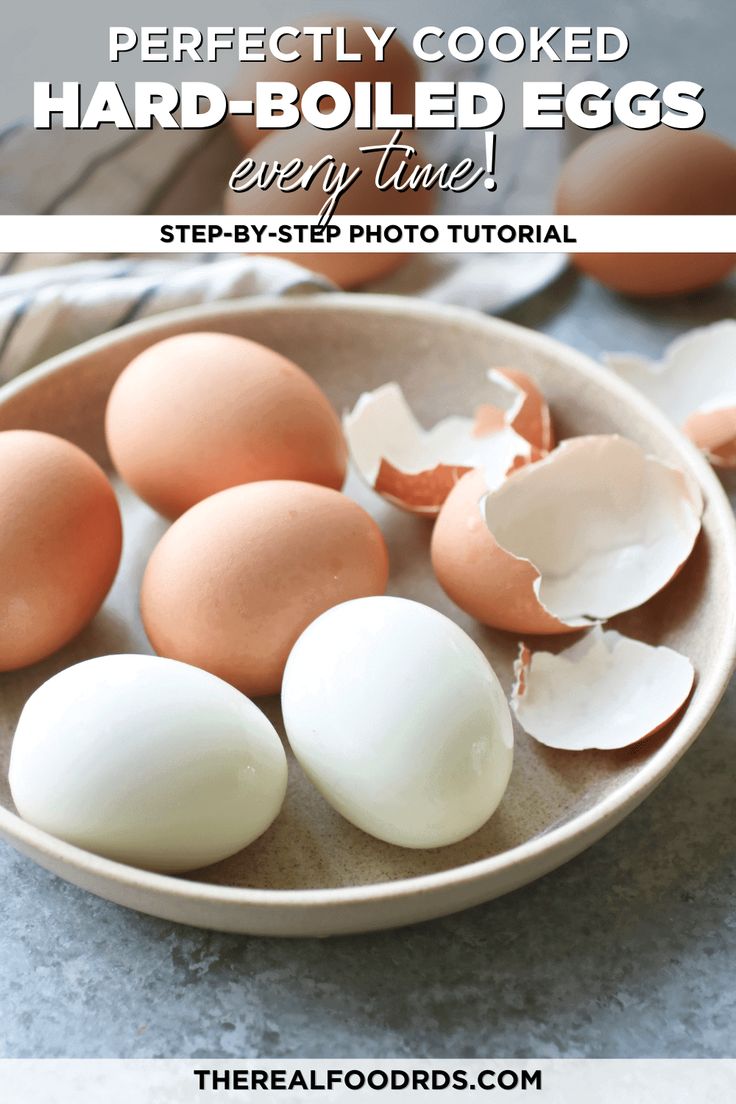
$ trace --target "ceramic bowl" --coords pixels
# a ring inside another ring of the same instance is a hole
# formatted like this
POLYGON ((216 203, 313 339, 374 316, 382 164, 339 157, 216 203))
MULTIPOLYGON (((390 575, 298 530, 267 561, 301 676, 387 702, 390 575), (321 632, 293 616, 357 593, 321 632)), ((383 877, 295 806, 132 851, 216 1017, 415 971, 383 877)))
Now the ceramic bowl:
MULTIPOLYGON (((718 479, 690 444, 643 398, 579 352, 532 331, 468 311, 399 298, 330 294, 278 300, 260 299, 196 307, 124 327, 46 362, 0 390, 0 429, 35 428, 70 438, 108 467, 103 430, 104 405, 116 377, 135 354, 162 337, 193 330, 221 331, 253 338, 291 357, 315 377, 339 410, 352 406, 359 393, 391 380, 398 380, 426 425, 448 413, 469 413, 483 400, 485 370, 492 366, 515 366, 537 379, 550 403, 558 436, 618 432, 638 441, 653 454, 686 469, 700 483, 706 502, 703 532, 686 567, 661 594, 638 610, 614 620, 611 625, 650 643, 671 645, 694 661, 698 682, 685 710, 663 730, 630 749, 613 753, 567 753, 545 749, 517 729, 513 779, 498 811, 482 829, 459 844, 431 851, 405 851, 370 838, 332 812, 292 759, 289 790, 282 814, 262 838, 232 859, 184 877, 163 876, 115 863, 54 839, 16 817, 7 785, 7 761, 16 719, 30 693, 53 673, 79 660, 106 653, 150 650, 138 617, 138 587, 147 557, 166 524, 125 488, 118 486, 124 513, 125 553, 119 577, 101 613, 77 640, 49 660, 24 671, 0 675, 0 833, 18 849, 58 875, 114 902, 171 920, 228 931, 286 936, 319 936, 403 925, 453 912, 506 893, 552 870, 591 844, 625 817, 665 776, 698 735, 719 701, 732 671, 736 644, 736 543, 733 515, 718 479)), ((376 516, 386 535, 392 562, 391 592, 426 602, 455 618, 485 650, 508 691, 518 638, 478 626, 451 604, 434 580, 427 555, 431 524, 385 504, 351 475, 347 490, 376 516)), ((276 724, 281 724, 276 700, 262 703, 276 724)))

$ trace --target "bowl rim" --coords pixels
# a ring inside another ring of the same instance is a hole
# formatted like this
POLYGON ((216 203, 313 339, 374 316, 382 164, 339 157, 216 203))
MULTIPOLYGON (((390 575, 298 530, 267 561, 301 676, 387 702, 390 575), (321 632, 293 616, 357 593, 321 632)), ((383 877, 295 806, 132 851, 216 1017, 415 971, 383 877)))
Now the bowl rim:
POLYGON ((264 312, 287 313, 295 308, 431 318, 481 330, 522 336, 528 348, 559 355, 588 380, 623 399, 668 438, 698 482, 720 536, 727 573, 724 590, 727 595, 726 638, 715 663, 697 675, 702 697, 687 707, 677 728, 630 779, 585 811, 535 837, 495 855, 433 873, 381 882, 331 888, 267 889, 224 885, 141 869, 100 856, 56 838, 26 822, 6 807, 0 805, 0 834, 30 854, 42 856, 53 866, 73 867, 78 873, 160 897, 269 910, 320 910, 420 896, 447 889, 473 886, 505 871, 543 866, 540 875, 558 864, 542 860, 560 855, 563 862, 613 827, 655 788, 699 735, 726 690, 736 662, 736 522, 727 495, 708 462, 667 417, 635 389, 580 351, 556 339, 512 322, 466 308, 392 295, 317 292, 288 297, 259 296, 199 304, 155 315, 109 331, 50 358, 0 387, 0 404, 83 357, 180 322, 204 323, 216 317, 264 312))

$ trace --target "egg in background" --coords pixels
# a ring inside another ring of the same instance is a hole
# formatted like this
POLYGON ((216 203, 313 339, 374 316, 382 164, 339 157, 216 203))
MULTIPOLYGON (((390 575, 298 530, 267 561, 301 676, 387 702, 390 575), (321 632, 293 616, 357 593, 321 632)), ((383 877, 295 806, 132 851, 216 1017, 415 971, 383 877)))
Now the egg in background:
MULTIPOLYGON (((725 141, 702 130, 681 131, 662 126, 653 130, 638 131, 619 126, 588 138, 565 162, 558 182, 555 209, 558 215, 736 215, 736 149, 725 141)), ((736 261, 734 254, 652 253, 579 253, 571 258, 578 269, 609 287, 624 294, 649 297, 681 294, 707 288, 728 275, 736 261)))
MULTIPOLYGON (((285 81, 294 84, 301 92, 313 83, 327 81, 339 84, 351 91, 356 82, 390 82, 393 86, 393 110, 398 113, 412 113, 414 106, 414 84, 419 78, 419 63, 395 32, 385 49, 383 62, 375 61, 373 46, 363 30, 364 25, 372 26, 379 34, 385 29, 367 16, 362 20, 333 15, 315 15, 299 27, 345 26, 348 52, 363 52, 362 61, 336 61, 336 39, 334 34, 323 39, 323 61, 314 61, 311 55, 311 39, 283 39, 282 49, 308 50, 309 54, 293 62, 283 62, 269 56, 265 62, 242 62, 230 93, 230 99, 255 100, 257 82, 285 81)), ((271 132, 257 129, 255 115, 229 115, 229 121, 238 141, 246 152, 271 132)))

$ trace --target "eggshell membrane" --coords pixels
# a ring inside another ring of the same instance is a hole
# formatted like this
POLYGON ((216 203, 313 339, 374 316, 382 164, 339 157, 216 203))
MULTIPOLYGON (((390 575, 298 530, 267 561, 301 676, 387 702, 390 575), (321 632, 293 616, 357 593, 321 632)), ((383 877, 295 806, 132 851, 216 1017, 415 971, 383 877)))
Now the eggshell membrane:
POLYGON ((120 475, 143 499, 165 516, 173 519, 208 496, 232 486, 269 479, 295 479, 340 489, 345 477, 347 452, 338 417, 318 385, 291 361, 264 346, 237 336, 214 333, 189 333, 168 338, 153 345, 135 357, 115 383, 106 411, 106 432, 109 451, 120 475))
POLYGON ((269 481, 231 488, 199 503, 174 523, 153 552, 144 576, 141 595, 141 613, 148 636, 157 654, 187 662, 214 673, 252 697, 278 692, 287 657, 298 636, 315 617, 336 604, 353 598, 383 594, 388 580, 388 554, 379 527, 361 507, 336 491, 315 485, 290 481, 269 481))
POLYGON ((497 484, 511 471, 538 457, 537 451, 509 425, 505 411, 489 406, 480 408, 474 420, 460 416, 448 416, 426 431, 414 416, 399 385, 391 382, 361 396, 352 411, 343 416, 343 425, 353 461, 364 481, 389 501, 407 511, 435 517, 452 488, 469 471, 476 467, 483 467, 487 487, 497 484))
POLYGON ((675 339, 667 348, 660 361, 632 353, 606 354, 605 362, 658 406, 675 422, 716 467, 729 468, 736 466, 736 320, 726 319, 708 326, 695 328, 675 339))
MULTIPOLYGON (((320 131, 302 124, 296 129, 277 132, 260 142, 251 157, 258 163, 279 161, 282 165, 299 158, 307 165, 315 164, 325 157, 332 155, 338 166, 344 163, 352 169, 361 168, 361 174, 340 197, 335 213, 344 216, 375 216, 410 217, 430 214, 434 206, 433 193, 426 189, 399 191, 392 188, 382 191, 375 187, 374 180, 379 155, 360 153, 361 147, 385 144, 394 132, 370 130, 356 131, 349 127, 334 131, 320 131)), ((292 253, 279 251, 272 253, 326 277, 343 288, 348 289, 385 277, 402 266, 412 254, 370 252, 337 253, 327 252, 292 253)), ((290 218, 318 214, 330 196, 321 189, 321 173, 310 188, 283 192, 274 187, 264 190, 256 188, 239 193, 227 188, 224 199, 225 214, 255 218, 272 215, 290 218)), ((405 131, 403 141, 417 148, 416 137, 405 131)), ((424 163, 419 150, 411 165, 424 163)), ((391 161, 398 163, 398 154, 391 161)))
MULTIPOLYGON (((736 213, 736 148, 716 136, 700 130, 681 131, 662 126, 654 130, 636 131, 619 125, 585 140, 565 163, 559 178, 555 207, 559 215, 731 215, 736 213)), ((736 262, 736 254, 588 254, 577 254, 572 258, 577 268, 617 291, 634 296, 661 296, 682 294, 711 286, 729 273, 736 262)))
POLYGON ((540 634, 575 632, 579 626, 569 626, 541 607, 533 588, 540 574, 529 561, 512 556, 496 543, 485 522, 481 504, 488 490, 482 471, 474 470, 463 476, 448 496, 434 526, 431 543, 431 560, 436 577, 446 594, 462 609, 480 622, 502 629, 540 634))
POLYGON ((15 670, 44 659, 74 638, 97 613, 111 587, 119 565, 122 543, 121 518, 115 495, 105 474, 87 454, 64 439, 31 430, 11 430, 0 432, 0 671, 15 670))
POLYGON ((544 746, 571 751, 620 749, 631 745, 659 730, 679 712, 691 693, 694 680, 693 666, 687 658, 667 647, 655 647, 596 625, 576 643, 558 654, 533 652, 522 643, 515 666, 516 681, 512 691, 511 706, 524 730, 544 746))
POLYGON ((679 470, 645 455, 638 445, 617 436, 580 437, 564 443, 546 458, 513 474, 499 488, 478 499, 481 482, 463 487, 463 480, 449 497, 437 521, 432 541, 432 560, 438 579, 451 598, 471 615, 497 628, 530 633, 558 632, 580 628, 642 604, 665 586, 687 560, 699 531, 703 505, 698 487, 679 470), (477 523, 478 512, 491 540, 487 541, 477 523))
MULTIPOLYGON (((311 84, 324 81, 335 82, 351 91, 356 82, 390 82, 393 86, 393 110, 398 113, 414 113, 414 84, 419 78, 418 61, 395 32, 386 47, 382 63, 375 60, 373 46, 363 30, 364 25, 372 26, 378 34, 385 29, 371 19, 351 20, 335 14, 314 16, 298 27, 345 26, 347 51, 366 54, 361 61, 338 61, 336 57, 336 40, 334 34, 323 39, 323 60, 315 61, 310 55, 291 62, 283 62, 269 56, 265 62, 242 62, 230 93, 230 99, 255 100, 257 82, 285 81, 295 85, 301 93, 311 84)), ((257 129, 255 116, 229 115, 229 122, 241 146, 247 151, 274 130, 257 129)), ((284 38, 282 49, 299 49, 301 40, 284 38)), ((307 45, 311 56, 311 40, 304 40, 307 45)))

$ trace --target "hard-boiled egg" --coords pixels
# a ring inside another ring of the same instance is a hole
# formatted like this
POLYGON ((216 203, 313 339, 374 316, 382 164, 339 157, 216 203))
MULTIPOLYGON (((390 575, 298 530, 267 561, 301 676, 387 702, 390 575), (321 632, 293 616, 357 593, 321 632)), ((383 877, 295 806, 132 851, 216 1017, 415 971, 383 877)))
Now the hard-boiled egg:
POLYGON ((113 582, 120 559, 122 539, 121 517, 113 489, 103 471, 86 453, 68 441, 49 434, 27 430, 9 430, 0 433, 0 671, 17 669, 44 659, 74 638, 96 614, 113 582))
POLYGON ((204 498, 232 486, 266 479, 293 479, 341 488, 348 459, 338 417, 318 385, 296 365, 276 352, 250 340, 229 334, 205 332, 181 334, 156 343, 135 357, 115 383, 106 409, 107 446, 121 476, 143 499, 167 517, 176 517, 204 498))
POLYGON ((304 628, 327 608, 352 598, 384 593, 388 575, 388 555, 380 529, 362 508, 339 492, 311 484, 283 480, 249 484, 224 491, 203 501, 179 518, 160 541, 146 568, 141 595, 141 613, 150 640, 158 654, 195 664, 216 674, 254 697, 278 692, 289 651, 304 628))
POLYGON ((258 708, 235 689, 209 673, 171 660, 141 655, 111 655, 82 662, 52 677, 31 696, 23 711, 14 738, 9 773, 12 795, 20 815, 32 824, 72 844, 125 863, 163 871, 184 871, 216 862, 242 849, 267 829, 281 808, 288 774, 284 750, 274 728, 258 708))
POLYGON ((383 841, 410 848, 431 848, 452 844, 478 830, 497 808, 506 788, 512 767, 513 735, 509 709, 498 679, 482 652, 460 627, 435 610, 414 601, 395 597, 374 597, 345 602, 317 618, 299 638, 288 660, 282 690, 282 708, 289 741, 300 764, 331 806, 359 828, 383 841))

